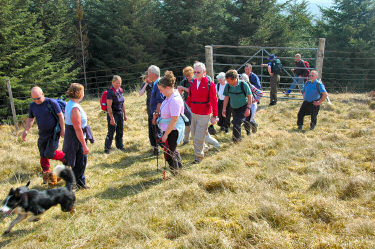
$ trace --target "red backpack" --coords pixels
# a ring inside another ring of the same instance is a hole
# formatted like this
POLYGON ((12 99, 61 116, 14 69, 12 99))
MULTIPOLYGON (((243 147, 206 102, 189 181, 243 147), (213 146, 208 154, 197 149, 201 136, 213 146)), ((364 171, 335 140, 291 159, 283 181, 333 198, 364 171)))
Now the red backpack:
MULTIPOLYGON (((104 91, 101 97, 100 102, 101 109, 104 111, 107 111, 107 96, 108 90, 107 90, 105 91, 104 91)), ((113 87, 109 88, 112 89, 114 93, 115 97, 116 95, 116 91, 113 87)), ((120 87, 119 89, 121 93, 123 93, 123 89, 120 87)))
POLYGON ((310 73, 310 70, 307 68, 311 67, 309 66, 309 62, 304 60, 303 59, 304 64, 307 69, 307 71, 305 77, 308 77, 310 73))

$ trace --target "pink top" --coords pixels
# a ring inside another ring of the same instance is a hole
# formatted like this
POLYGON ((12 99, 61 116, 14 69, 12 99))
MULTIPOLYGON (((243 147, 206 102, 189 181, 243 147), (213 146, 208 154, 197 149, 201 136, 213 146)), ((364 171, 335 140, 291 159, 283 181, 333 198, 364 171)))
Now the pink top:
MULTIPOLYGON (((162 102, 160 110, 162 120, 163 119, 167 119, 172 117, 173 116, 180 116, 181 113, 184 113, 184 104, 183 100, 181 96, 177 90, 174 90, 173 94, 168 98, 167 98, 162 102)), ((168 124, 166 123, 161 123, 159 128, 163 131, 166 131, 168 124)), ((176 129, 175 127, 174 130, 176 129)))

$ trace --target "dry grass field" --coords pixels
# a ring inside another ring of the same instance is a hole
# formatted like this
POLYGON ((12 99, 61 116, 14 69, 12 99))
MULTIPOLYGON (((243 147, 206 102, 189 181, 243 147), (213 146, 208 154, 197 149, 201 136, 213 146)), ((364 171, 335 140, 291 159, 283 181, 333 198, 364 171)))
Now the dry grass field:
MULTIPOLYGON (((106 115, 100 111, 98 99, 84 101, 82 105, 87 112, 96 142, 89 145, 90 149, 86 174, 88 184, 92 189, 77 192, 76 214, 62 213, 59 206, 52 208, 36 223, 24 222, 16 225, 11 233, 0 237, 0 247, 13 248, 375 248, 375 103, 366 94, 331 94, 332 105, 324 103, 318 117, 318 125, 314 131, 308 130, 309 117, 305 118, 305 127, 303 132, 297 131, 296 118, 301 101, 280 101, 276 106, 268 107, 268 99, 263 99, 257 117, 259 132, 246 137, 241 143, 234 145, 229 134, 219 133, 216 137, 221 144, 221 149, 211 149, 200 165, 190 164, 194 160, 192 143, 178 148, 181 154, 185 168, 178 176, 172 177, 168 171, 166 182, 162 178, 162 171, 157 171, 156 158, 151 152, 147 135, 147 118, 145 114, 145 100, 132 93, 126 96, 128 119, 125 129, 125 153, 115 149, 108 155, 103 153, 106 130, 106 115)), ((37 129, 35 124, 26 142, 22 142, 21 132, 15 133, 12 126, 0 126, 0 199, 4 199, 11 187, 17 187, 24 184, 30 179, 32 188, 43 189, 37 147, 37 129)), ((14 217, 7 217, 0 221, 0 231, 4 231, 14 217)), ((159 156, 159 170, 165 161, 159 156)))

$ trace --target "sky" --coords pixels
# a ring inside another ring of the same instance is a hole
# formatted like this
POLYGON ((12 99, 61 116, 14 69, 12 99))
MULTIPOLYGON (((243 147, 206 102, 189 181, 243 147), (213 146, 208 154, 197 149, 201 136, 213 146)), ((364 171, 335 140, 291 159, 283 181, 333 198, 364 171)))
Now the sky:
POLYGON ((331 6, 332 5, 334 1, 332 0, 308 0, 308 1, 310 4, 312 14, 320 14, 320 11, 318 6, 324 7, 326 8, 331 6))

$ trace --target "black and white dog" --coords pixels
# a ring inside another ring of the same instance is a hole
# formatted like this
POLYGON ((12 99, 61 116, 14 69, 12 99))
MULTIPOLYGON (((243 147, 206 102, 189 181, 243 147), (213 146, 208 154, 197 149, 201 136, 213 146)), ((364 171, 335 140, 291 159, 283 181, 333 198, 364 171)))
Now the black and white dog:
POLYGON ((72 190, 75 180, 72 170, 64 165, 59 165, 54 168, 54 174, 65 180, 67 186, 54 189, 50 189, 42 191, 28 188, 30 181, 25 186, 15 189, 11 189, 0 210, 2 214, 9 215, 12 213, 18 214, 18 217, 12 221, 8 228, 4 233, 5 234, 9 233, 16 224, 27 218, 29 214, 34 215, 28 219, 31 221, 38 221, 44 212, 53 206, 60 204, 62 212, 74 212, 75 195, 72 190))

